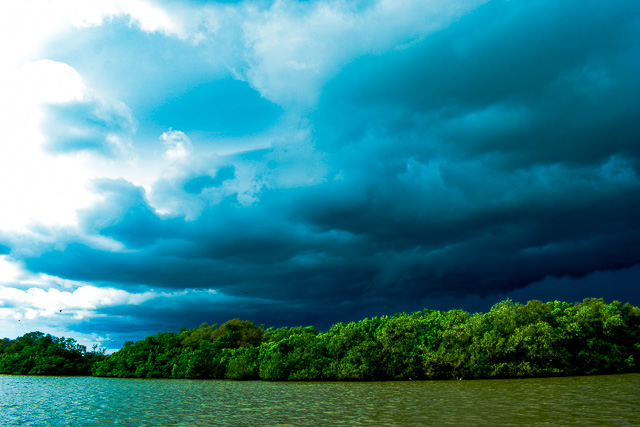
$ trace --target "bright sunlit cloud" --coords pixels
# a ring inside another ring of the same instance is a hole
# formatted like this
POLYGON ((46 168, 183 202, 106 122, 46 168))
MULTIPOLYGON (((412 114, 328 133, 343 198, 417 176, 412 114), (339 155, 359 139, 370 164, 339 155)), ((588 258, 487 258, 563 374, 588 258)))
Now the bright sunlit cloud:
POLYGON ((19 277, 20 271, 18 267, 10 262, 6 260, 6 255, 0 255, 0 283, 10 283, 14 281, 19 277))
MULTIPOLYGON (((3 2, 0 6, 0 22, 3 34, 0 91, 0 114, 3 124, 0 128, 0 198, 4 207, 0 210, 0 230, 14 230, 25 231, 29 225, 76 225, 76 212, 91 205, 98 199, 89 189, 91 179, 104 175, 104 165, 98 170, 85 153, 59 154, 46 152, 47 135, 43 134, 42 125, 46 106, 86 101, 97 96, 83 82, 78 72, 67 64, 47 59, 31 60, 51 37, 71 29, 101 25, 107 18, 119 15, 129 16, 132 22, 144 31, 178 35, 180 28, 165 11, 145 1, 66 1, 46 2, 25 0, 3 2)), ((120 151, 126 151, 129 143, 116 134, 106 135, 106 141, 120 151)), ((70 134, 81 131, 68 128, 70 134)))
POLYGON ((170 130, 161 134, 160 139, 166 148, 166 157, 170 160, 184 160, 189 154, 192 149, 192 143, 186 134, 180 131, 174 130, 170 130))

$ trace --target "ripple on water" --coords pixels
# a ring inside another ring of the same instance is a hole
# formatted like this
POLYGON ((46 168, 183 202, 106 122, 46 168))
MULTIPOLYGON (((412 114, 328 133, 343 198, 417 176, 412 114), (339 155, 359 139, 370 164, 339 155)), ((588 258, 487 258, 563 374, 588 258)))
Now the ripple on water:
POLYGON ((625 375, 511 380, 383 382, 361 383, 292 383, 212 381, 200 380, 149 380, 78 377, 34 377, 0 376, 0 425, 79 425, 92 426, 115 425, 165 425, 169 426, 264 425, 276 426, 299 425, 489 425, 640 425, 640 374, 625 375))

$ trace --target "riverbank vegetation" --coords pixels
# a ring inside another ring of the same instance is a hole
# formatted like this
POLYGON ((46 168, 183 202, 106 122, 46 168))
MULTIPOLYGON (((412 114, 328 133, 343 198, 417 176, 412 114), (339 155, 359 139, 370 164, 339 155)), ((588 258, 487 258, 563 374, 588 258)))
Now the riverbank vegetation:
POLYGON ((71 376, 82 375, 90 375, 93 365, 104 357, 104 350, 94 346, 93 351, 87 352, 85 346, 79 344, 72 338, 59 338, 40 332, 30 332, 14 340, 0 339, 0 374, 33 375, 67 375, 71 376))
MULTIPOLYGON (((322 334, 313 327, 264 328, 246 320, 232 319, 219 326, 203 324, 198 328, 156 334, 137 342, 126 342, 121 350, 107 356, 94 352, 80 351, 81 355, 74 359, 77 348, 72 345, 67 349, 70 359, 88 364, 93 375, 109 377, 166 378, 195 378, 327 381, 332 380, 380 380, 500 378, 640 372, 640 308, 615 301, 608 304, 601 299, 586 299, 580 303, 530 301, 523 305, 507 300, 494 305, 488 313, 470 314, 461 310, 439 311, 433 310, 376 317, 346 324, 338 323, 322 334)), ((34 369, 41 364, 37 360, 19 372, 10 368, 28 356, 36 359, 47 351, 29 351, 28 334, 16 340, 0 340, 0 373, 55 374, 53 369, 34 369)), ((52 366, 76 366, 72 362, 52 366)), ((58 348, 62 341, 51 337, 58 348)), ((38 337, 30 347, 39 347, 38 337)))

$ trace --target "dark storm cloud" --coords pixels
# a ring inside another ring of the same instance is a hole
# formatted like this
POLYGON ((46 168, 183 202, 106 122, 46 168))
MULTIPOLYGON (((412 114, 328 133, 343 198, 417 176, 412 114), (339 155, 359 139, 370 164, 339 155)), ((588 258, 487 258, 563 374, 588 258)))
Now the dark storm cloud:
MULTIPOLYGON (((106 199, 79 216, 83 233, 118 240, 125 247, 117 252, 98 247, 89 239, 71 236, 25 261, 31 271, 123 287, 146 285, 161 289, 214 288, 227 298, 221 306, 203 306, 194 300, 168 307, 144 305, 139 314, 153 328, 173 317, 197 323, 215 311, 214 322, 242 315, 262 323, 288 318, 291 324, 314 323, 330 317, 395 311, 436 298, 501 295, 550 277, 583 277, 597 271, 621 269, 640 264, 640 133, 638 11, 637 2, 493 2, 483 6, 436 34, 393 51, 355 60, 324 87, 317 109, 307 116, 313 143, 285 155, 276 147, 236 155, 210 173, 196 169, 177 177, 167 177, 153 188, 157 198, 195 206, 193 218, 161 216, 150 204, 144 190, 125 181, 101 181, 97 187, 106 199), (323 161, 328 166, 305 186, 305 173, 323 161), (249 187, 254 191, 243 202, 241 189, 249 187)), ((113 307, 111 315, 125 316, 128 309, 113 307)))
POLYGON ((633 1, 604 6, 601 2, 561 3, 544 2, 528 3, 491 2, 458 22, 409 49, 365 58, 350 66, 324 90, 323 104, 316 115, 321 124, 319 143, 343 145, 353 139, 362 140, 363 136, 380 137, 366 144, 384 145, 397 156, 476 156, 490 152, 505 154, 512 163, 516 155, 523 164, 564 162, 600 162, 618 151, 638 156, 637 133, 640 88, 635 77, 640 70, 640 50, 636 42, 639 29, 637 21, 638 6, 633 1), (385 141, 386 137, 404 142, 392 150, 385 141))
POLYGON ((639 151, 640 86, 634 76, 639 73, 637 6, 631 2, 607 6, 594 2, 582 3, 578 9, 568 3, 509 4, 495 1, 443 31, 406 50, 365 58, 350 66, 328 86, 315 117, 318 147, 329 152, 329 161, 340 180, 308 191, 292 210, 305 221, 326 230, 342 230, 367 242, 357 253, 371 257, 386 254, 371 283, 382 293, 408 292, 416 296, 475 293, 483 295, 523 286, 548 276, 582 276, 596 270, 623 268, 638 263, 640 188, 637 178, 639 151))
POLYGON ((124 339, 140 339, 160 331, 177 331, 181 327, 194 328, 205 322, 212 324, 220 324, 234 318, 250 319, 257 325, 263 324, 276 327, 302 325, 300 326, 313 325, 326 329, 331 325, 327 322, 334 308, 328 307, 317 307, 311 312, 306 305, 287 304, 276 300, 265 300, 253 299, 245 295, 241 297, 223 297, 205 292, 190 290, 187 294, 158 297, 137 306, 134 313, 129 306, 118 306, 101 309, 99 313, 105 316, 88 319, 78 324, 76 330, 83 333, 95 333, 99 335, 109 335, 114 341, 110 346, 120 348, 124 339))
POLYGON ((143 284, 160 287, 181 289, 185 287, 221 289, 231 294, 250 292, 254 296, 292 300, 314 297, 327 298, 325 285, 337 273, 349 278, 357 274, 359 266, 347 266, 339 259, 318 252, 318 248, 325 247, 330 248, 342 236, 332 232, 314 232, 303 225, 289 222, 277 211, 281 202, 275 201, 272 205, 268 194, 262 203, 247 207, 228 201, 205 210, 197 220, 185 222, 183 218, 160 218, 145 200, 143 190, 121 180, 105 180, 96 185, 106 198, 103 202, 81 214, 81 223, 86 233, 108 237, 124 244, 128 250, 117 252, 91 247, 71 235, 64 250, 51 250, 26 262, 30 270, 77 280, 118 283, 128 287, 143 284))

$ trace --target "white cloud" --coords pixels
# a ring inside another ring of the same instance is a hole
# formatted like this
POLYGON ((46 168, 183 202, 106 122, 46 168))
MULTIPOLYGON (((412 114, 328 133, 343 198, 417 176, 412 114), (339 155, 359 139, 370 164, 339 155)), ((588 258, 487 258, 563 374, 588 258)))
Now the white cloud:
MULTIPOLYGON (((118 306, 136 306, 157 298, 169 300, 186 295, 188 291, 166 292, 156 292, 152 290, 139 293, 133 293, 109 287, 101 288, 84 283, 65 280, 50 276, 40 275, 34 279, 46 282, 39 285, 48 285, 46 289, 41 287, 31 287, 25 290, 7 286, 0 286, 0 337, 15 338, 28 332, 41 331, 60 337, 64 336, 71 337, 89 349, 94 345, 110 347, 114 346, 109 334, 102 336, 95 333, 85 334, 71 329, 79 322, 90 322, 94 318, 105 317, 99 311, 104 308, 118 306), (60 290, 54 287, 61 282, 64 287, 73 286, 73 290, 60 290)), ((6 266, 0 263, 0 272, 6 266)), ((111 352, 118 348, 111 348, 111 352)))
POLYGON ((77 318, 81 318, 88 314, 90 310, 117 305, 136 305, 154 297, 154 293, 148 292, 137 294, 132 294, 120 289, 108 288, 100 288, 92 286, 84 285, 71 292, 54 289, 30 288, 26 290, 21 290, 9 287, 0 287, 0 301, 6 305, 20 305, 20 309, 14 316, 19 314, 23 310, 30 311, 30 316, 41 316, 48 317, 67 310, 72 310, 77 318))
MULTIPOLYGON (((55 36, 71 29, 100 25, 106 20, 116 16, 129 16, 132 24, 147 32, 157 32, 182 37, 181 25, 169 12, 145 0, 101 0, 97 1, 71 0, 44 1, 38 0, 10 0, 0 2, 0 36, 2 51, 0 66, 0 193, 2 204, 0 211, 0 230, 26 232, 31 224, 64 226, 77 224, 76 211, 91 205, 98 197, 89 191, 89 181, 96 176, 108 176, 116 171, 121 172, 123 167, 97 162, 85 153, 77 153, 70 155, 50 155, 43 150, 47 139, 41 130, 45 105, 92 101, 106 108, 105 113, 116 112, 126 119, 129 109, 117 101, 111 101, 87 88, 78 72, 69 65, 47 59, 33 60, 42 56, 41 48, 55 36)), ((116 153, 132 155, 132 146, 126 135, 111 132, 105 135, 105 143, 113 148, 116 153)), ((127 165, 132 174, 147 182, 148 177, 140 177, 142 168, 132 168, 127 165)))
POLYGON ((86 88, 76 70, 66 64, 48 60, 24 63, 17 72, 11 73, 0 84, 0 88, 6 96, 0 97, 0 115, 3 121, 0 131, 0 195, 4 208, 0 210, 0 229, 24 231, 28 225, 34 223, 65 225, 76 224, 75 211, 92 203, 94 198, 86 187, 86 177, 92 174, 90 165, 80 156, 50 156, 42 150, 46 139, 40 130, 45 104, 74 102, 83 100, 86 88))
MULTIPOLYGON (((138 305, 155 298, 164 298, 185 295, 187 291, 172 292, 171 293, 150 291, 139 293, 132 293, 119 289, 107 287, 97 287, 80 282, 76 282, 77 289, 66 291, 51 287, 47 289, 39 287, 32 287, 25 290, 7 286, 0 286, 0 319, 20 319, 24 318, 33 320, 37 318, 52 319, 63 316, 68 320, 78 320, 100 316, 98 310, 108 307, 127 305, 138 305)), ((56 280, 49 275, 49 279, 56 280)))
POLYGON ((77 71, 72 67, 66 64, 50 60, 45 59, 31 62, 25 62, 19 69, 12 87, 16 92, 12 98, 14 101, 25 100, 22 102, 37 103, 64 103, 76 101, 82 101, 85 88, 81 77, 77 71))
POLYGON ((150 32, 161 32, 167 35, 174 35, 184 39, 184 31, 180 22, 173 17, 168 11, 154 5, 150 2, 138 0, 121 0, 116 3, 120 13, 129 15, 133 21, 137 23, 143 31, 150 32))
POLYGON ((128 15, 131 21, 147 32, 160 32, 170 35, 182 36, 182 28, 180 23, 173 19, 169 12, 145 0, 98 0, 94 1, 78 0, 57 0, 53 1, 31 0, 7 0, 0 3, 0 30, 4 39, 2 65, 9 66, 18 64, 24 60, 33 57, 43 45, 53 36, 74 27, 78 28, 101 25, 105 19, 121 15, 128 15))
POLYGON ((14 281, 19 277, 20 271, 18 267, 14 264, 6 260, 6 255, 0 255, 0 283, 8 283, 14 281))
POLYGON ((160 139, 166 148, 165 156, 170 160, 183 160, 187 158, 192 150, 192 144, 189 138, 185 133, 181 131, 170 130, 161 134, 160 139))

